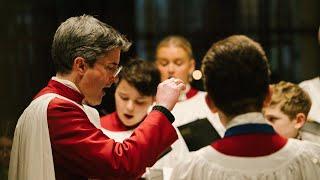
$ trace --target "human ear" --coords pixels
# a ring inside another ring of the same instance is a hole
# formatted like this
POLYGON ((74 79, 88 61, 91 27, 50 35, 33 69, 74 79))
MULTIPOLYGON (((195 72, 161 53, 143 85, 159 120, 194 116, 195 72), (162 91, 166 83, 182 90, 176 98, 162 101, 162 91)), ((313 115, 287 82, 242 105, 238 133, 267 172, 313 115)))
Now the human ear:
POLYGON ((76 57, 74 60, 73 67, 75 70, 81 74, 84 74, 87 69, 87 65, 84 58, 80 57, 76 57))
POLYGON ((306 121, 306 117, 305 114, 301 113, 298 113, 295 118, 296 122, 294 126, 296 129, 300 129, 304 125, 306 121))
POLYGON ((207 105, 211 111, 211 112, 216 113, 218 112, 218 109, 215 105, 213 101, 208 95, 209 94, 206 94, 205 99, 207 105))

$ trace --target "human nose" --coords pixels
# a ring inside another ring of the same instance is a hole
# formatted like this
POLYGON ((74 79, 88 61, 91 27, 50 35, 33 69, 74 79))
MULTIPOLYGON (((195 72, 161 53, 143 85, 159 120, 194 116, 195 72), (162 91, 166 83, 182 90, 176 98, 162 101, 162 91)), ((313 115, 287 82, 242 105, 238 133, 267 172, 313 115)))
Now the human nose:
POLYGON ((134 109, 134 105, 133 101, 129 100, 126 106, 127 110, 130 112, 132 112, 134 109))
POLYGON ((113 83, 117 83, 119 79, 118 77, 110 77, 110 76, 106 78, 105 81, 105 85, 106 87, 110 87, 113 83))
POLYGON ((168 69, 167 69, 169 74, 173 74, 175 71, 175 67, 173 63, 171 63, 168 65, 168 69))

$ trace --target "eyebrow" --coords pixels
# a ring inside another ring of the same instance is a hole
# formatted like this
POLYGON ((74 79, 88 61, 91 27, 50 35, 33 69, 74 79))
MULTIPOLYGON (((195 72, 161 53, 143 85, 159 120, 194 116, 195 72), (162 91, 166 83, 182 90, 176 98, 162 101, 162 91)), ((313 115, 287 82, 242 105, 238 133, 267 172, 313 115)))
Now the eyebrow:
POLYGON ((118 66, 119 64, 114 62, 112 63, 106 63, 110 65, 110 64, 113 65, 118 66))
MULTIPOLYGON (((136 99, 137 100, 144 100, 148 98, 148 96, 143 96, 139 95, 136 99)), ((126 93, 124 92, 119 92, 121 91, 118 92, 120 96, 130 96, 126 93)))

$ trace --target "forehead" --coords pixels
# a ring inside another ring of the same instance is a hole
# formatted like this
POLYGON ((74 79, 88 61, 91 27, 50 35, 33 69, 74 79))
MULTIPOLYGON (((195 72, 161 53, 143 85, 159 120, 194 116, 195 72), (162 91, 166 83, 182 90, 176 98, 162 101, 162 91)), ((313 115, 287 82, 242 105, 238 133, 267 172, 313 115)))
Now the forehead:
POLYGON ((284 114, 281 110, 281 105, 279 104, 275 105, 271 105, 265 108, 264 107, 264 112, 266 115, 279 114, 284 114))
POLYGON ((105 53, 104 56, 101 57, 97 59, 97 63, 99 61, 101 63, 107 64, 111 64, 118 65, 120 62, 120 56, 121 50, 118 48, 114 49, 113 49, 105 53))
POLYGON ((124 94, 131 97, 143 97, 145 96, 141 96, 137 89, 132 85, 129 84, 125 79, 121 79, 116 89, 116 92, 126 93, 124 94))
POLYGON ((163 46, 158 49, 156 53, 156 56, 159 58, 164 57, 169 58, 169 57, 174 59, 175 58, 188 58, 188 53, 181 47, 176 46, 172 45, 168 45, 170 46, 163 46))

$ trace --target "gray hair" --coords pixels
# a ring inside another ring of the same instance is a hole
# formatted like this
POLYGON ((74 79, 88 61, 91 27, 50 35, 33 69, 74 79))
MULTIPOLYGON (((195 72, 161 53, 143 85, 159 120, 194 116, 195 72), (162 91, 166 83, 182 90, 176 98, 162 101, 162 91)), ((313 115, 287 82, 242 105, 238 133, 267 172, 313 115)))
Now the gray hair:
POLYGON ((70 72, 72 68, 74 58, 79 57, 83 57, 91 68, 98 58, 102 56, 107 52, 114 49, 119 48, 124 51, 127 51, 132 44, 120 33, 110 26, 89 15, 83 15, 76 17, 72 17, 68 19, 59 26, 54 36, 51 53, 52 53, 52 58, 57 72, 65 74, 70 72))

